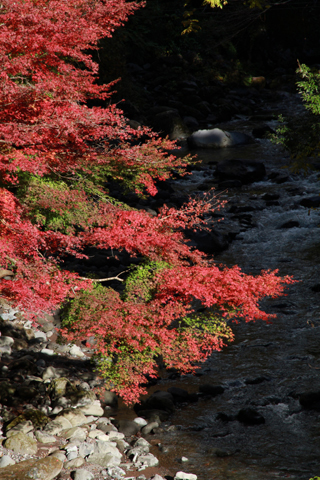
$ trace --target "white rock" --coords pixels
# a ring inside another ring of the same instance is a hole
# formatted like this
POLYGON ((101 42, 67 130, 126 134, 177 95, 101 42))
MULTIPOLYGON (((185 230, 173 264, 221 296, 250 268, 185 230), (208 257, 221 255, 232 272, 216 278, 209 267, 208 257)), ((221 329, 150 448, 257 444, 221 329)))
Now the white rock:
POLYGON ((125 437, 126 436, 122 433, 114 431, 110 431, 108 434, 109 439, 112 440, 124 439, 125 437))
POLYGON ((103 433, 96 436, 97 440, 102 441, 109 442, 110 438, 109 440, 109 436, 103 433))
POLYGON ((87 405, 82 407, 80 407, 80 411, 85 415, 87 416, 91 415, 100 417, 101 416, 103 415, 104 411, 102 407, 98 405, 92 404, 91 405, 87 405))
POLYGON ((3 468, 10 465, 14 465, 15 463, 15 461, 8 455, 3 455, 3 456, 0 460, 0 468, 3 468))
POLYGON ((14 339, 12 337, 8 336, 1 336, 0 339, 0 347, 5 346, 10 346, 14 343, 14 339))
POLYGON ((70 355, 78 357, 84 357, 85 355, 81 349, 81 348, 76 345, 73 345, 70 349, 69 351, 70 355))
POLYGON ((39 339, 43 339, 45 342, 47 339, 47 337, 45 333, 41 331, 37 330, 34 333, 34 337, 39 339))
POLYGON ((12 351, 11 347, 7 345, 3 345, 5 346, 0 346, 0 355, 4 354, 11 355, 12 351))
MULTIPOLYGON (((159 465, 159 461, 153 454, 149 453, 148 454, 142 455, 139 456, 136 462, 137 466, 141 465, 149 467, 154 467, 159 465)), ((195 479, 189 479, 192 480, 197 480, 195 479)))
POLYGON ((141 417, 138 417, 133 420, 133 421, 139 425, 141 427, 143 427, 147 425, 148 423, 145 419, 141 417))
POLYGON ((242 145, 252 143, 252 138, 247 135, 243 133, 237 132, 230 132, 224 131, 218 128, 206 130, 199 130, 193 133, 188 139, 189 144, 193 147, 204 148, 218 148, 233 147, 238 145, 242 145))
POLYGON ((174 480, 197 480, 197 475, 191 473, 187 473, 180 471, 178 472, 177 472, 174 478, 174 480))
POLYGON ((41 353, 52 356, 53 355, 55 354, 54 350, 46 348, 43 348, 41 351, 41 353))

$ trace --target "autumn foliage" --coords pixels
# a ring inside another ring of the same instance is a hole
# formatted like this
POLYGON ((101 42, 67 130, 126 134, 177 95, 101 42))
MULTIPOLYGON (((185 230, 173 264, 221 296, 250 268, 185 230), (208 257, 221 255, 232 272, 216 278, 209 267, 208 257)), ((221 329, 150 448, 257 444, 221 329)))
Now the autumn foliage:
POLYGON ((271 317, 259 310, 259 300, 264 297, 281 295, 290 278, 279 278, 275 272, 265 272, 256 277, 245 275, 237 268, 220 268, 201 252, 189 246, 183 234, 185 228, 207 228, 204 215, 221 206, 214 195, 191 201, 180 210, 164 207, 155 217, 115 201, 106 186, 110 179, 141 195, 155 195, 156 181, 168 179, 173 171, 181 172, 191 159, 180 160, 167 153, 173 146, 172 142, 159 138, 147 128, 132 129, 120 110, 110 102, 112 86, 97 84, 98 67, 88 52, 96 49, 99 40, 112 34, 139 7, 137 3, 118 0, 2 0, 0 10, 0 248, 1 267, 14 273, 13 279, 0 279, 0 295, 31 317, 64 305, 65 327, 62 333, 71 341, 88 339, 95 346, 98 364, 109 388, 113 388, 129 402, 137 400, 147 376, 157 374, 157 359, 183 372, 191 371, 213 351, 221 348, 232 335, 226 320, 243 318, 247 321, 271 317), (132 270, 121 293, 61 268, 66 254, 81 259, 89 246, 105 249, 111 248, 145 257, 145 263, 132 270), (88 107, 90 99, 99 99, 106 107, 88 107))

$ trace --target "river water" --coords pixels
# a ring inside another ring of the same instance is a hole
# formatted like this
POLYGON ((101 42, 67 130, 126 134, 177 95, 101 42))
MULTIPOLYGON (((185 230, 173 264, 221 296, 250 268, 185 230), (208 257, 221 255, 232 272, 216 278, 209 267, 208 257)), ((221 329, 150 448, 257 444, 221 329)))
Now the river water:
MULTIPOLYGON (((180 470, 197 474, 199 480, 258 480, 268 480, 282 478, 305 480, 320 473, 320 412, 313 410, 303 410, 299 402, 299 395, 305 392, 320 391, 320 292, 312 290, 320 281, 320 211, 300 206, 302 198, 319 195, 320 187, 319 172, 295 173, 288 169, 289 159, 284 151, 265 140, 259 140, 253 145, 217 151, 204 150, 197 152, 203 163, 203 169, 178 182, 176 188, 180 193, 201 190, 201 185, 214 183, 210 162, 230 158, 244 158, 264 161, 269 177, 279 172, 285 180, 279 184, 270 179, 220 194, 230 202, 225 210, 225 220, 217 228, 222 231, 238 231, 237 236, 226 251, 216 257, 216 261, 229 266, 237 264, 247 273, 257 274, 263 269, 279 269, 279 275, 292 275, 299 282, 287 288, 287 296, 263 301, 261 305, 267 312, 278 314, 271 325, 261 321, 253 323, 234 325, 235 341, 221 352, 215 352, 195 376, 186 376, 175 379, 164 378, 151 391, 164 390, 174 385, 195 393, 202 384, 222 385, 225 389, 224 394, 211 398, 200 398, 197 403, 179 406, 171 419, 171 426, 167 428, 166 423, 156 436, 166 453, 154 446, 154 451, 161 464, 173 472, 180 470), (244 407, 252 407, 265 417, 265 424, 248 426, 232 418, 244 407), (250 207, 246 217, 229 212, 231 206, 250 207), (266 203, 264 194, 279 195, 278 201, 266 203), (229 416, 230 421, 223 421, 217 415, 220 411, 229 416), (297 223, 291 228, 279 228, 288 221, 297 223), (182 465, 177 461, 184 456, 190 460, 182 465)), ((242 118, 221 126, 227 130, 250 132, 261 120, 242 118)), ((283 103, 277 106, 278 111, 296 112, 299 104, 297 97, 284 94, 283 103)), ((269 126, 274 126, 274 121, 269 121, 269 126)))

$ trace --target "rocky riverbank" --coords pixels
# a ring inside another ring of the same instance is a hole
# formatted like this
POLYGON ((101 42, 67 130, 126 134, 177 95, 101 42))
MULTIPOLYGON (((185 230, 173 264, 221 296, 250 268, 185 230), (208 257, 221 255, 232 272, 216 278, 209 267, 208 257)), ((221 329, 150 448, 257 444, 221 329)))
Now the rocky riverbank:
MULTIPOLYGON (((117 398, 112 392, 106 392, 99 398, 92 389, 101 385, 101 379, 93 371, 93 366, 90 362, 91 350, 85 347, 58 342, 56 330, 60 325, 59 315, 45 315, 39 319, 38 329, 22 319, 23 315, 3 301, 0 308, 1 329, 0 346, 1 359, 0 366, 1 440, 0 455, 0 479, 7 480, 14 478, 18 480, 32 479, 50 480, 56 478, 63 480, 120 479, 147 479, 160 480, 171 472, 159 467, 158 459, 150 452, 151 444, 146 438, 160 426, 161 420, 167 419, 174 408, 171 394, 150 397, 144 404, 142 415, 131 420, 114 419, 117 411, 117 398)), ((197 477, 181 472, 174 472, 176 480, 193 480, 197 477)))

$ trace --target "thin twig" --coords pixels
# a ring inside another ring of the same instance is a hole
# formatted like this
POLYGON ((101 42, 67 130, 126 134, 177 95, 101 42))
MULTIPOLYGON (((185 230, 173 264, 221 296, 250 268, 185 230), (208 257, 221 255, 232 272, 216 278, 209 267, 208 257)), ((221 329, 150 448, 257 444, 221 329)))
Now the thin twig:
POLYGON ((103 282, 108 281, 117 280, 121 282, 125 281, 124 280, 120 278, 119 279, 119 274, 120 275, 129 271, 130 270, 126 270, 124 271, 119 273, 117 276, 113 277, 109 277, 101 279, 94 279, 86 277, 77 277, 80 279, 86 280, 90 280, 96 282, 103 282))

